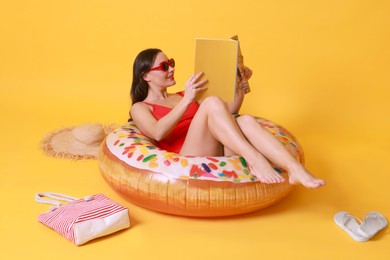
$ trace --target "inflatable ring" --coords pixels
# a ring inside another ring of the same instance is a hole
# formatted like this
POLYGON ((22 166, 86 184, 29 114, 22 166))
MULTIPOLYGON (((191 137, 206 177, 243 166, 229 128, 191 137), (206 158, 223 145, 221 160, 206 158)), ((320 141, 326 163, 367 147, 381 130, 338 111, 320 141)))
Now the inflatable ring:
MULTIPOLYGON (((273 204, 287 195, 292 189, 292 185, 287 181, 275 184, 265 184, 260 182, 250 173, 244 158, 238 156, 222 157, 201 157, 185 156, 160 149, 148 138, 142 134, 136 126, 130 122, 109 133, 100 146, 98 159, 100 170, 105 180, 119 193, 131 202, 145 208, 165 213, 185 216, 204 217, 212 217, 234 215, 255 211, 273 204)), ((284 128, 268 120, 256 118, 260 125, 273 133, 302 164, 304 159, 303 152, 297 140, 284 128)), ((286 173, 282 170, 274 167, 276 171, 288 178, 286 173)))

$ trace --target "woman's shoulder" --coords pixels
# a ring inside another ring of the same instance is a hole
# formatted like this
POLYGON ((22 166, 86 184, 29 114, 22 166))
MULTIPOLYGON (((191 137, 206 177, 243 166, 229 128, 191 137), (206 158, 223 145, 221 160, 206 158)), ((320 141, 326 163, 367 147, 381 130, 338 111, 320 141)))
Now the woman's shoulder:
POLYGON ((145 110, 150 110, 151 106, 152 106, 154 105, 147 102, 138 102, 136 103, 131 106, 131 110, 133 111, 138 110, 136 111, 145 110))
POLYGON ((132 119, 136 118, 143 117, 147 114, 145 113, 149 113, 154 110, 153 109, 150 105, 146 104, 143 102, 136 102, 138 103, 134 103, 131 107, 129 112, 132 119))

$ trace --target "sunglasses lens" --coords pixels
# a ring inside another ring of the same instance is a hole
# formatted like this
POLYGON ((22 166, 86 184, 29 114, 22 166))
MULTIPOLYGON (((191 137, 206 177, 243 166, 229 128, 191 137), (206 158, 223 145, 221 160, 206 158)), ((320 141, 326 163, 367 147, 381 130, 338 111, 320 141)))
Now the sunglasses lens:
POLYGON ((170 60, 162 62, 161 62, 159 66, 149 69, 152 71, 155 70, 160 70, 165 71, 165 72, 169 70, 169 66, 170 67, 174 68, 175 67, 175 63, 174 59, 170 59, 170 60))
POLYGON ((169 67, 170 65, 173 69, 175 67, 175 63, 174 59, 170 59, 169 62, 169 67))
POLYGON ((161 64, 163 71, 167 71, 169 69, 169 65, 168 62, 164 62, 161 64))

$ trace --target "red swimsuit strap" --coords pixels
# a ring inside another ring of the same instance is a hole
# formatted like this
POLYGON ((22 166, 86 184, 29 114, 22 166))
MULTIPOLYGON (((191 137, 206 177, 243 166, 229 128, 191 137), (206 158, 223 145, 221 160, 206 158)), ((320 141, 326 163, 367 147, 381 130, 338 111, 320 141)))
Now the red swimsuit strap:
POLYGON ((154 107, 156 105, 151 103, 150 103, 143 101, 141 102, 144 103, 150 106, 154 107))

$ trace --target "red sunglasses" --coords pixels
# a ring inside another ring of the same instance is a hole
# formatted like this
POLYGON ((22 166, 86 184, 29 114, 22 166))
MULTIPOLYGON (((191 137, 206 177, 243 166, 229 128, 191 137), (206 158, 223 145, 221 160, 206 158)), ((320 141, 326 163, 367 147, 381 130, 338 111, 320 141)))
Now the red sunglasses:
POLYGON ((173 58, 172 58, 167 61, 165 61, 161 62, 159 66, 152 68, 149 70, 152 71, 157 70, 168 71, 169 67, 175 68, 173 67, 175 67, 175 62, 173 58))

